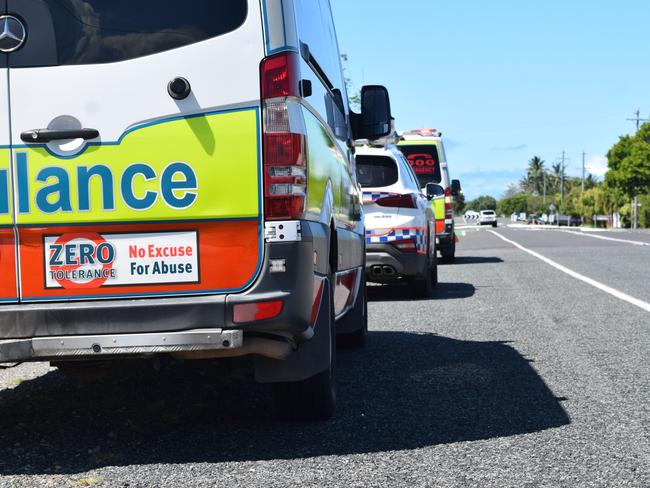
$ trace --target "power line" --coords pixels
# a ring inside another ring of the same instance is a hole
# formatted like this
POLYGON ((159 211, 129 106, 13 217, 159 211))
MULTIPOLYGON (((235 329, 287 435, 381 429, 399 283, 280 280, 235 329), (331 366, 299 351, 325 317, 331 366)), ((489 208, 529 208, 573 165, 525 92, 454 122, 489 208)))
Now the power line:
POLYGON ((637 133, 640 128, 641 123, 650 122, 650 119, 641 119, 640 116, 640 109, 639 109, 633 114, 635 114, 635 118, 629 118, 625 120, 629 121, 637 123, 636 124, 636 129, 637 133))

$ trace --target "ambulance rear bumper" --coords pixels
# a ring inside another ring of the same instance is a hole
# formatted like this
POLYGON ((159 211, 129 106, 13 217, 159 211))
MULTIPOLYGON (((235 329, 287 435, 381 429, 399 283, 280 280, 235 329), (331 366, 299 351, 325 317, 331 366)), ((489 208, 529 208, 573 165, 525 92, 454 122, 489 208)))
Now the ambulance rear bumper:
POLYGON ((224 350, 235 350, 243 346, 243 334, 241 330, 204 329, 198 330, 166 333, 128 334, 85 336, 66 336, 0 341, 0 362, 18 362, 23 361, 86 358, 100 359, 109 356, 135 356, 166 353, 171 354, 224 350))
MULTIPOLYGON (((146 337, 149 342, 137 342, 136 345, 151 347, 142 354, 164 352, 159 338, 209 329, 222 331, 220 334, 229 334, 231 331, 242 335, 245 342, 247 337, 263 335, 280 336, 298 343, 314 335, 311 324, 315 274, 322 274, 327 266, 328 227, 306 221, 303 223, 302 238, 297 242, 265 243, 264 260, 259 275, 251 287, 241 293, 181 297, 107 300, 0 305, 0 362, 29 361, 44 357, 37 353, 35 356, 33 347, 78 338, 95 337, 84 342, 82 349, 90 350, 85 342, 92 342, 90 346, 116 340, 128 344, 128 340, 139 340, 138 336, 146 337), (282 310, 276 317, 247 323, 235 323, 233 312, 235 305, 282 300, 282 310), (286 272, 271 272, 270 259, 285 259, 286 272), (319 257, 317 264, 313 261, 316 254, 319 257)), ((184 350, 192 350, 190 341, 184 350)), ((234 342, 229 338, 229 348, 234 342)), ((120 355, 129 353, 126 349, 120 355)))

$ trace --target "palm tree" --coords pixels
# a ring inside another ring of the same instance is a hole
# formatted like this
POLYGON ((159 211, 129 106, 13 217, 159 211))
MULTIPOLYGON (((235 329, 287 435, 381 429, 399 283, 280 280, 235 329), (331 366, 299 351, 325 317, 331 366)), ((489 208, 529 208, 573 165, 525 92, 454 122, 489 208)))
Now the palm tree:
POLYGON ((552 164, 552 173, 551 177, 554 190, 559 191, 561 187, 562 180, 567 178, 566 177, 565 169, 560 161, 557 163, 552 164))
POLYGON ((587 190, 593 188, 598 185, 599 182, 597 176, 596 178, 593 174, 589 173, 585 179, 585 189, 587 190))
POLYGON ((541 194, 543 192, 546 169, 544 168, 545 161, 535 155, 529 162, 527 173, 527 177, 525 180, 527 190, 533 193, 541 194))

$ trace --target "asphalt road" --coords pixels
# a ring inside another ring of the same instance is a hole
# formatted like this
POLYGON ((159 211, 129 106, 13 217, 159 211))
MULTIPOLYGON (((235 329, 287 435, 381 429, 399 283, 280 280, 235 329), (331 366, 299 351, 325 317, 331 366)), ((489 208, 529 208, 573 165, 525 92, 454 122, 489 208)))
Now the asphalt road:
MULTIPOLYGON (((411 301, 408 288, 372 287, 370 309, 370 346, 363 352, 341 351, 339 358, 339 403, 335 420, 320 424, 279 423, 270 415, 270 391, 230 371, 231 380, 222 380, 222 371, 196 365, 165 368, 158 373, 137 366, 101 382, 82 387, 41 363, 0 372, 0 486, 245 486, 572 487, 650 487, 650 313, 561 271, 483 229, 467 231, 461 240, 457 264, 439 267, 440 284, 433 300, 411 301)), ((650 301, 650 247, 555 231, 498 228, 496 233, 584 276, 646 302, 650 301)), ((612 238, 648 240, 646 234, 612 233, 612 238)))

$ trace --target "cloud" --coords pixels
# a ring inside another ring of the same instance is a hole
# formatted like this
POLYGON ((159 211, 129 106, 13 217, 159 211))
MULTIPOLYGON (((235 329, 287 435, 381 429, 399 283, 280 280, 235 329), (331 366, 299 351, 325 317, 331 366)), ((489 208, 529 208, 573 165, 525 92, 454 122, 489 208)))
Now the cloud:
POLYGON ((587 171, 592 174, 599 177, 603 177, 607 173, 608 169, 608 161, 606 156, 600 155, 590 157, 586 162, 585 165, 587 171))
POLYGON ((494 147, 490 150, 500 152, 513 152, 525 150, 528 147, 527 144, 520 144, 518 145, 514 145, 502 147, 494 147))

